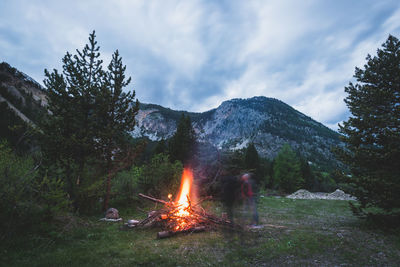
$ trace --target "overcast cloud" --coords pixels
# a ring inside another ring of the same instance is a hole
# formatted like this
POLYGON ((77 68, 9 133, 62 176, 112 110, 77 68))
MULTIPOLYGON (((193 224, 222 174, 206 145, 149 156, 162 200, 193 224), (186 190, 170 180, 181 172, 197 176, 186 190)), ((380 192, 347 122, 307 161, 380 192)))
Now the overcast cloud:
POLYGON ((5 61, 42 83, 45 69, 61 69, 61 59, 67 51, 74 52, 76 48, 82 49, 91 31, 95 29, 103 58, 108 62, 115 49, 119 49, 128 73, 134 79, 129 89, 134 89, 140 102, 154 103, 175 109, 193 111, 205 111, 218 106, 225 100, 263 95, 280 99, 302 112, 336 130, 337 123, 346 119, 349 115, 343 100, 345 96, 344 88, 352 78, 355 66, 363 67, 367 54, 374 54, 390 34, 400 37, 400 1, 213 1, 149 1, 102 1, 98 0, 66 1, 0 0, 0 61, 5 61))

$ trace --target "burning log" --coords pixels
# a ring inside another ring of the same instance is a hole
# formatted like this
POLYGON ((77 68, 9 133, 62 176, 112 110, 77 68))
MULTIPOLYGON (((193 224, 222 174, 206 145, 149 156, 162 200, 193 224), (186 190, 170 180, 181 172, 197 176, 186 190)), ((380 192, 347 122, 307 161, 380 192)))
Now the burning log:
POLYGON ((157 238, 159 239, 166 238, 172 236, 172 232, 168 231, 161 231, 163 232, 158 232, 157 234, 157 238))
POLYGON ((195 227, 187 230, 172 232, 174 231, 162 231, 157 233, 157 238, 160 239, 166 238, 181 233, 196 233, 205 231, 206 227, 204 226, 197 226, 199 227, 195 227))
POLYGON ((198 205, 203 201, 210 198, 203 199, 193 205, 192 205, 189 197, 187 197, 188 201, 187 200, 188 206, 183 206, 176 202, 169 202, 154 198, 143 194, 139 194, 142 198, 159 203, 164 203, 164 207, 156 211, 150 212, 147 218, 140 222, 137 226, 149 226, 153 225, 158 221, 165 230, 158 233, 156 237, 160 239, 170 237, 179 233, 195 233, 204 231, 207 225, 209 227, 216 226, 228 228, 234 230, 243 230, 239 225, 235 225, 225 218, 220 218, 214 215, 208 213, 198 205))
POLYGON ((182 177, 181 185, 178 197, 176 201, 172 201, 172 194, 168 195, 169 202, 142 194, 138 194, 141 197, 152 202, 164 204, 162 208, 158 210, 150 212, 147 218, 137 224, 138 227, 145 226, 160 225, 163 230, 157 234, 157 238, 164 238, 169 237, 178 233, 191 233, 204 231, 208 227, 225 227, 234 230, 243 230, 240 226, 232 224, 230 221, 225 218, 219 218, 206 212, 200 205, 205 200, 209 199, 209 197, 203 199, 194 204, 189 197, 193 180, 193 176, 192 171, 188 169, 184 169, 182 177))

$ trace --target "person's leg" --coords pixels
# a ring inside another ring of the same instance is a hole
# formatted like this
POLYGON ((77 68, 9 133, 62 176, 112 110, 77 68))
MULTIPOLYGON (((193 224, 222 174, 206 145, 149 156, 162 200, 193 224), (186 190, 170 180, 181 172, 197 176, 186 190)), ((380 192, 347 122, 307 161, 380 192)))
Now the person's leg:
POLYGON ((258 215, 256 202, 254 198, 252 196, 251 201, 251 205, 253 216, 253 223, 257 225, 259 224, 259 219, 258 215))

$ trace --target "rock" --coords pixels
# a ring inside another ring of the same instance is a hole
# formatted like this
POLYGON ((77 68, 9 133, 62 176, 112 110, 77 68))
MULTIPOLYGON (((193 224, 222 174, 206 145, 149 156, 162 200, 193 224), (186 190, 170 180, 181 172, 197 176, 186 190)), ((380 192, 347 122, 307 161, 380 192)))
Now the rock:
POLYGON ((132 219, 127 221, 128 226, 135 226, 139 224, 140 222, 140 221, 132 219))
POLYGON ((333 199, 352 200, 356 200, 356 198, 348 194, 347 194, 343 191, 339 189, 338 189, 332 193, 329 194, 329 198, 330 197, 333 199))
POLYGON ((128 222, 124 224, 124 227, 127 229, 136 227, 140 222, 140 221, 132 219, 131 219, 127 221, 128 222))
POLYGON ((301 189, 292 194, 288 196, 287 197, 287 198, 298 199, 312 199, 315 197, 310 192, 304 189, 301 189))
POLYGON ((106 212, 105 218, 108 219, 118 219, 119 217, 119 213, 117 209, 113 208, 109 208, 106 212))
POLYGON ((356 200, 356 198, 346 193, 339 189, 338 189, 331 193, 327 193, 321 192, 312 193, 306 190, 302 189, 300 189, 292 194, 287 196, 287 198, 296 199, 319 199, 340 200, 356 200))

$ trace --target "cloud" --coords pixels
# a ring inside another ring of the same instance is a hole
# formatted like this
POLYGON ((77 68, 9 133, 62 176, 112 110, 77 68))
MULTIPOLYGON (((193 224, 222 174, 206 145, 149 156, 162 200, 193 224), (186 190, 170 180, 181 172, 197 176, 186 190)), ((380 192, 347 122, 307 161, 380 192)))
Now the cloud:
MULTIPOLYGON (((315 3, 309 2, 308 5, 294 6, 266 5, 261 7, 256 6, 254 32, 248 36, 244 43, 244 53, 238 56, 238 61, 246 65, 245 70, 237 78, 226 81, 224 88, 219 95, 210 97, 204 106, 210 106, 214 103, 234 97, 250 97, 256 95, 263 95, 278 98, 295 107, 300 111, 337 130, 337 123, 347 118, 348 112, 343 100, 345 97, 344 88, 352 78, 355 66, 362 67, 365 62, 365 58, 368 53, 373 54, 390 32, 399 30, 399 7, 387 18, 387 14, 391 13, 387 5, 373 4, 368 8, 379 10, 378 15, 372 16, 369 12, 353 14, 351 19, 344 18, 335 13, 330 15, 330 7, 315 7, 315 3), (315 16, 313 8, 317 8, 319 12, 315 16)), ((354 13, 351 8, 344 13, 354 13)))
POLYGON ((120 0, 116 1, 74 0, 66 2, 54 1, 5 0, 0 2, 0 60, 4 60, 41 82, 43 78, 43 69, 61 68, 61 59, 67 51, 74 52, 76 48, 82 49, 91 31, 95 29, 103 58, 107 63, 115 49, 119 49, 128 73, 134 79, 129 89, 134 88, 140 101, 154 103, 181 110, 202 111, 217 107, 222 101, 234 98, 244 98, 260 95, 278 98, 317 120, 335 129, 337 123, 348 118, 348 112, 343 102, 344 88, 352 78, 355 66, 363 67, 367 53, 374 54, 390 33, 398 36, 400 32, 400 5, 395 1, 376 1, 370 0, 353 2, 343 1, 326 2, 316 1, 204 1, 196 0, 180 1, 120 0))

